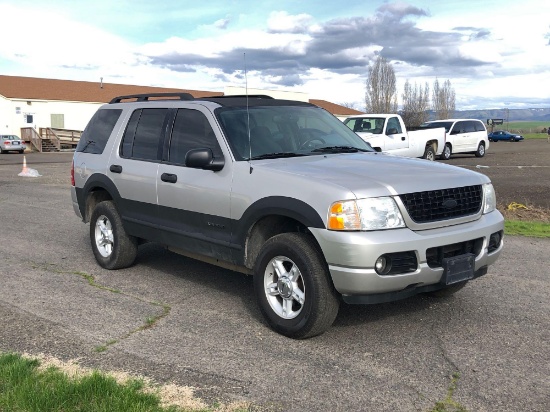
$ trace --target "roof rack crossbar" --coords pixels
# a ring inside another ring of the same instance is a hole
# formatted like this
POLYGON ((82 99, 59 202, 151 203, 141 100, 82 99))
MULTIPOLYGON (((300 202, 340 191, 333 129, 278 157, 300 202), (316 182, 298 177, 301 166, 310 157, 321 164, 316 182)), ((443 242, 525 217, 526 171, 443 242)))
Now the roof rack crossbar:
MULTIPOLYGON (((194 100, 194 98, 191 94, 187 93, 149 93, 145 94, 139 94, 120 96, 114 98, 108 103, 112 104, 116 103, 120 103, 124 100, 131 99, 136 99, 137 102, 149 101, 151 97, 157 98, 170 97, 179 97, 179 100, 194 100)), ((177 100, 176 98, 172 100, 177 100)))

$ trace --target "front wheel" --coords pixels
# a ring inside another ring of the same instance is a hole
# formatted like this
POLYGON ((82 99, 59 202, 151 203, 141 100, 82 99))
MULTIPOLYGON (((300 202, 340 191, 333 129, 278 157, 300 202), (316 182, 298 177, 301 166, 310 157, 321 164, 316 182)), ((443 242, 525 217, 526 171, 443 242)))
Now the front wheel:
POLYGON ((112 201, 103 201, 96 205, 93 211, 90 222, 90 236, 93 252, 98 263, 104 268, 113 270, 128 267, 134 263, 137 253, 137 239, 127 234, 124 229, 122 222, 114 204, 112 201))
POLYGON ((427 145, 429 146, 426 146, 423 158, 430 161, 434 161, 436 156, 432 145, 427 145))
POLYGON ((299 339, 304 339, 318 335, 326 331, 332 324, 337 315, 339 307, 339 299, 330 280, 328 268, 320 251, 309 236, 301 233, 284 233, 272 237, 264 244, 256 261, 254 269, 254 286, 256 295, 261 312, 272 329, 288 337, 299 339))
POLYGON ((452 152, 451 146, 450 144, 446 144, 440 157, 443 160, 449 160, 451 156, 452 152))
POLYGON ((485 153, 485 146, 483 142, 481 142, 478 147, 475 153, 475 156, 481 158, 479 157, 484 157, 485 153))

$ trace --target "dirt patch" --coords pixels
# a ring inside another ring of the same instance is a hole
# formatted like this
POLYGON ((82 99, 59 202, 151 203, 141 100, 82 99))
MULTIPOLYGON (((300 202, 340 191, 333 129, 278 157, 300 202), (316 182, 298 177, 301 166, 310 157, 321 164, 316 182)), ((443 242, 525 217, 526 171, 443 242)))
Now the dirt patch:
POLYGON ((501 213, 502 213, 506 220, 529 221, 540 222, 550 224, 550 209, 541 208, 531 205, 526 205, 514 202, 507 205, 499 205, 498 208, 501 213))

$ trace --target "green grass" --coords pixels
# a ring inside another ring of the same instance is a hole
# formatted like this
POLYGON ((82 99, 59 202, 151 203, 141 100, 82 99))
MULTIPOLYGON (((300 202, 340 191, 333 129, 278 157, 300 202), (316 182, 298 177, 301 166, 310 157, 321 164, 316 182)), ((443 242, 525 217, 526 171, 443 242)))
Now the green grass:
POLYGON ((541 129, 550 127, 550 122, 540 121, 515 121, 507 123, 505 121, 504 124, 499 126, 507 126, 514 129, 528 129, 539 128, 541 129))
POLYGON ((527 221, 509 220, 505 220, 505 235, 517 235, 530 237, 545 238, 550 238, 550 224, 538 222, 527 221))
POLYGON ((87 412, 134 411, 160 412, 179 411, 176 407, 165 408, 161 407, 159 398, 153 394, 142 392, 143 382, 139 380, 130 380, 123 384, 118 384, 114 378, 96 372, 77 378, 71 379, 57 368, 51 367, 44 370, 38 370, 39 361, 34 359, 28 359, 16 354, 1 354, 0 359, 0 411, 16 411, 35 412, 60 411, 69 412, 74 411, 87 412))
POLYGON ((209 412, 222 411, 245 412, 250 410, 249 404, 239 403, 226 405, 216 404, 211 407, 200 406, 192 399, 184 398, 185 404, 194 406, 163 406, 159 387, 144 379, 127 378, 121 383, 111 376, 100 372, 82 369, 77 366, 68 368, 71 372, 67 373, 58 366, 42 366, 40 360, 12 353, 0 353, 0 412, 108 412, 117 411, 140 412, 209 412))

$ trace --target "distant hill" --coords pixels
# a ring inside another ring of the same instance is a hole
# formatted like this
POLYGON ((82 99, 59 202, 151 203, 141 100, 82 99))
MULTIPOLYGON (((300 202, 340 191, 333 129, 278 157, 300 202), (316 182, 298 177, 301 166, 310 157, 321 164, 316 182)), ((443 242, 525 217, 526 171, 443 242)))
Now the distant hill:
POLYGON ((534 108, 530 109, 498 109, 476 110, 471 110, 455 111, 455 118, 467 118, 478 119, 486 122, 487 119, 503 119, 511 122, 520 121, 541 121, 550 122, 550 108, 534 108))

